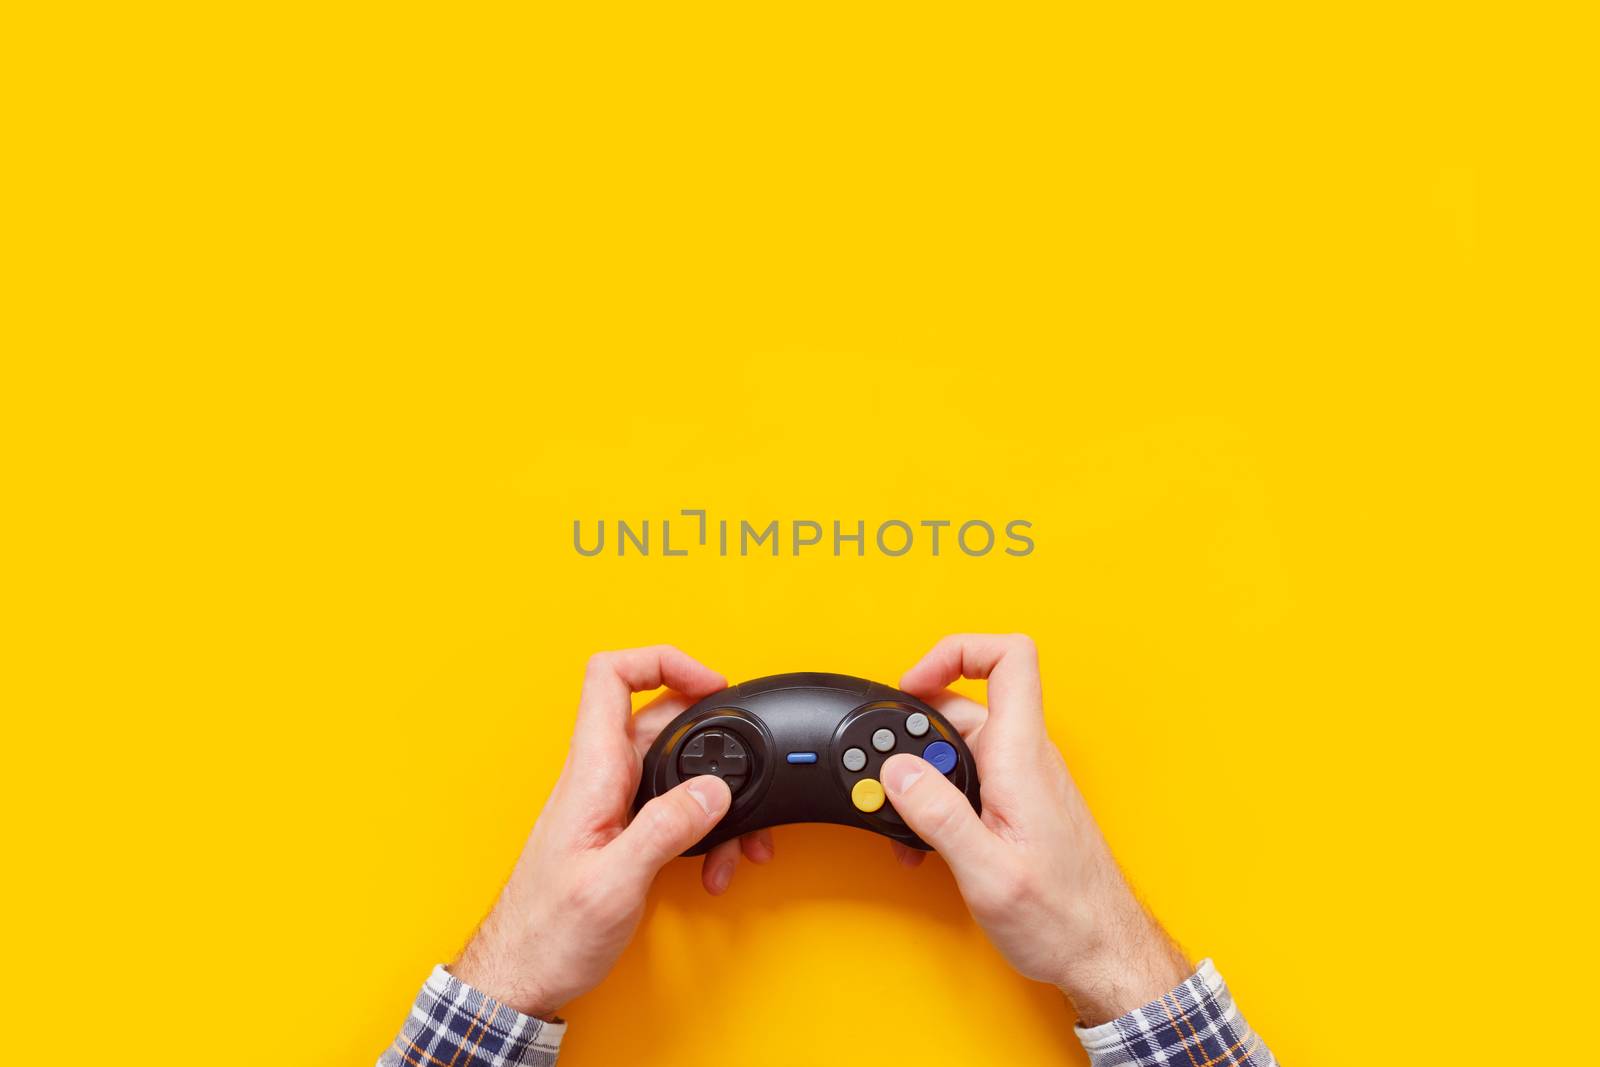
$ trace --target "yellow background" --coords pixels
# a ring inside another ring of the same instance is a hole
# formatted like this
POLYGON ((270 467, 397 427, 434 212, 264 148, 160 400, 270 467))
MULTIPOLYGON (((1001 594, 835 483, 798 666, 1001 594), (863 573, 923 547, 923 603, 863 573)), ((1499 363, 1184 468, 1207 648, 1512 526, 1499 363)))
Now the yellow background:
MULTIPOLYGON (((132 1062, 363 1063, 378 1055, 432 963, 451 957, 494 896, 560 764, 584 657, 597 649, 669 640, 735 679, 804 668, 893 680, 945 631, 1026 630, 1041 643, 1050 724, 1135 884, 1190 952, 1214 957, 1252 1022, 1289 1064, 1493 1060, 1510 1032, 1525 1060, 1590 981, 1594 746, 1590 321, 1593 281, 1591 36, 1558 6, 1225 4, 1014 6, 49 5, 5 15, 5 504, 6 991, 21 1055, 132 1062), (569 546, 573 519, 661 519, 692 506, 735 520, 1031 519, 1032 557, 580 559, 569 546)), ((1080 1062, 1064 1005, 1008 972, 970 924, 941 863, 903 871, 878 838, 837 827, 780 829, 777 860, 710 901, 687 861, 662 875, 644 929, 607 984, 573 1006, 565 1064, 1080 1062)))

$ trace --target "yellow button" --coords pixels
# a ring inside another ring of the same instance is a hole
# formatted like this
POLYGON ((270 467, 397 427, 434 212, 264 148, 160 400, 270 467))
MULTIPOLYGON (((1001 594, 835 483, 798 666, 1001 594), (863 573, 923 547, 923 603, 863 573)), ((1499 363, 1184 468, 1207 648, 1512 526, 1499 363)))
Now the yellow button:
POLYGON ((852 789, 852 800, 856 808, 864 812, 875 812, 883 806, 885 799, 885 795, 882 785, 875 779, 867 778, 858 781, 852 789))

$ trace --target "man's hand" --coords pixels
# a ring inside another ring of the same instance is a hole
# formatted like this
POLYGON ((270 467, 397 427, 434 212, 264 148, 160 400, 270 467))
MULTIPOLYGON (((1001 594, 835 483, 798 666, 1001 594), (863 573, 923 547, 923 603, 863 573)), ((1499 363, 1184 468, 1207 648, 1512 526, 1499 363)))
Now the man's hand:
MULTIPOLYGON (((1168 992, 1191 974, 1188 960, 1132 894, 1057 749, 1045 732, 1037 655, 1032 640, 1020 635, 958 635, 945 638, 902 678, 901 687, 934 705, 968 739, 983 783, 981 820, 960 792, 926 762, 912 754, 897 754, 885 762, 881 778, 891 801, 906 823, 945 858, 973 915, 1012 966, 1029 978, 1056 984, 1073 1003, 1084 1026, 1109 1021, 1168 992), (988 709, 945 688, 958 677, 988 679, 988 709)), ((898 845, 896 852, 908 866, 920 862, 923 854, 898 845)))
MULTIPOLYGON (((595 655, 588 663, 572 743, 562 772, 497 903, 451 970, 459 979, 528 1015, 547 1017, 600 982, 625 948, 640 920, 647 892, 658 869, 704 836, 726 812, 732 799, 726 784, 714 775, 699 776, 648 802, 630 824, 628 816, 640 777, 642 756, 664 725, 693 702, 726 686, 725 679, 673 647, 660 646, 595 655), (663 687, 669 689, 634 716, 629 694, 663 687)), ((705 856, 701 880, 713 896, 726 890, 741 851, 758 864, 773 857, 772 836, 763 831, 718 846, 705 856)))

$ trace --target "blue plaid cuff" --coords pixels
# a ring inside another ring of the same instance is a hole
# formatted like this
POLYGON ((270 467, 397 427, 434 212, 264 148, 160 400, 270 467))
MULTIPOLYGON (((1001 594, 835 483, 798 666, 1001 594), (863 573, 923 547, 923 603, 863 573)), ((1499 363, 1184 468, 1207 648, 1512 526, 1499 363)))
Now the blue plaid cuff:
POLYGON ((421 990, 396 1041, 378 1060, 378 1067, 550 1067, 555 1063, 567 1023, 552 1023, 526 1016, 450 975, 442 966, 436 966, 421 990))
POLYGON ((1153 1002, 1102 1025, 1077 1029, 1078 1037, 1089 1054, 1091 1067, 1277 1067, 1275 1058, 1238 1013, 1227 987, 1210 959, 1203 960, 1193 975, 1172 991, 1153 1002))

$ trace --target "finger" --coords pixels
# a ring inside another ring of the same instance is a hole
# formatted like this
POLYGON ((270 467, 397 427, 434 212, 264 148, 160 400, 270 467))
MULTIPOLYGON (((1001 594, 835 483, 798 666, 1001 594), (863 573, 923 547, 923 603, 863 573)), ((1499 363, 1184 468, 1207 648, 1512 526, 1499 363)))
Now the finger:
POLYGON ((987 719, 987 709, 980 703, 948 689, 943 689, 922 699, 940 712, 962 736, 970 742, 987 719))
POLYGON ((737 838, 722 842, 706 853, 702 867, 702 883, 707 892, 713 896, 719 896, 729 887, 738 863, 740 854, 740 842, 737 838))
POLYGON ((672 690, 667 690, 651 701, 634 715, 629 726, 634 747, 641 760, 661 731, 668 723, 694 703, 693 699, 672 690))
POLYGON ((988 716, 984 729, 1020 746, 1036 745, 1044 735, 1041 682, 1035 645, 1026 635, 958 634, 941 639, 902 679, 900 688, 924 698, 937 693, 957 678, 988 679, 988 716))
POLYGON ((765 864, 773 858, 775 853, 773 837, 770 830, 764 829, 742 835, 739 839, 743 855, 755 864, 765 864))
POLYGON ((593 655, 588 662, 581 693, 573 747, 585 747, 608 741, 626 729, 631 715, 631 693, 656 689, 664 685, 694 700, 726 687, 723 677, 672 646, 660 645, 593 655))
POLYGON ((624 877, 631 878, 642 892, 664 864, 701 840, 727 812, 731 799, 729 788, 721 779, 711 775, 701 775, 682 783, 645 804, 631 822, 604 850, 623 870, 624 877))
POLYGON ((929 763, 913 755, 902 753, 893 756, 883 765, 880 777, 895 811, 925 841, 944 856, 961 883, 981 878, 986 865, 995 857, 1000 847, 999 841, 982 823, 966 797, 929 763))
POLYGON ((898 841, 890 841, 891 849, 897 861, 902 865, 908 868, 916 868, 925 860, 927 853, 921 850, 914 849, 898 841))

